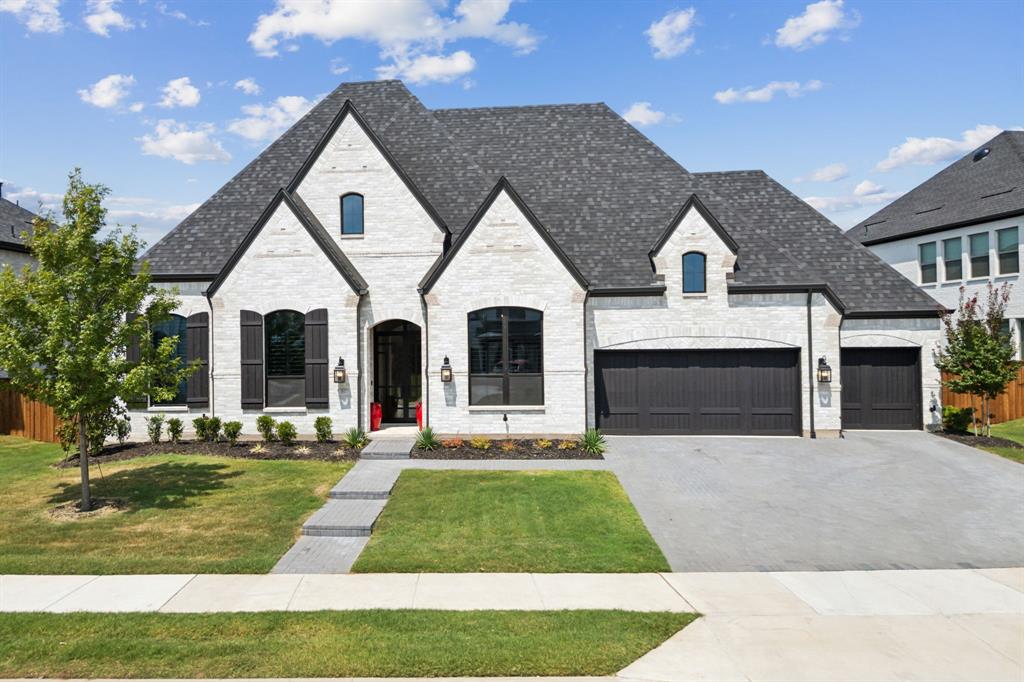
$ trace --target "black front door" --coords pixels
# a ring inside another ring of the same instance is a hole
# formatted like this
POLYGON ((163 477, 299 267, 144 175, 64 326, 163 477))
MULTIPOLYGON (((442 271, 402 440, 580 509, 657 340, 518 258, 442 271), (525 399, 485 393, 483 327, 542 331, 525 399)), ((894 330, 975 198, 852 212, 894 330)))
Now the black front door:
POLYGON ((408 321, 395 320, 382 323, 374 329, 374 401, 381 404, 383 423, 415 422, 417 402, 421 399, 421 350, 420 327, 408 321))

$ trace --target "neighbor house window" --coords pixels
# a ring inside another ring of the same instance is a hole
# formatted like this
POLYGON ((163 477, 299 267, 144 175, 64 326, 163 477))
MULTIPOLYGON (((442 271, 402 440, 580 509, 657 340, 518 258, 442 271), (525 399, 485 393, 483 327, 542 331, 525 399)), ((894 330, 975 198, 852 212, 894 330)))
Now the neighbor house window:
POLYGON ((266 387, 266 405, 270 407, 295 407, 305 405, 305 319, 302 313, 289 310, 284 310, 269 313, 265 319, 266 387))
POLYGON ((935 283, 937 280, 937 251, 935 242, 930 242, 919 245, 919 257, 921 284, 935 283))
MULTIPOLYGON (((182 366, 187 364, 187 331, 186 318, 178 315, 172 315, 167 319, 155 323, 152 328, 152 342, 155 347, 167 337, 177 337, 175 349, 175 354, 182 366)), ((186 389, 186 380, 183 379, 178 385, 176 394, 172 399, 165 401, 153 401, 154 404, 169 405, 185 405, 187 396, 186 389)))
POLYGON ((341 197, 342 235, 359 235, 364 233, 364 200, 362 195, 356 194, 347 194, 341 197))
POLYGON ((971 278, 988 277, 990 274, 989 245, 989 234, 986 232, 969 236, 970 260, 971 274, 971 278))
POLYGON ((959 237, 943 240, 944 280, 949 281, 958 280, 962 279, 963 274, 962 261, 962 250, 961 239, 959 237))
POLYGON ((543 312, 533 309, 513 307, 481 309, 468 314, 469 348, 469 405, 543 405, 543 312))
POLYGON ((698 252, 690 252, 683 255, 682 263, 683 271, 683 293, 704 293, 706 290, 706 256, 698 252))
POLYGON ((1013 274, 1019 272, 1018 235, 1018 227, 997 230, 998 259, 999 265, 999 274, 1013 274))

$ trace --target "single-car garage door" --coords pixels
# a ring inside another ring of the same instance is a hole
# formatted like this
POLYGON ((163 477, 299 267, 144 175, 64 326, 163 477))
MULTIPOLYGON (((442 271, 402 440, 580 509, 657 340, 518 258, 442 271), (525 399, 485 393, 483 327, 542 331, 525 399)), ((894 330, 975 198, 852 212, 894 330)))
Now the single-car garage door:
POLYGON ((843 429, 922 429, 920 348, 899 348, 851 348, 841 350, 842 414, 843 429))
POLYGON ((610 434, 709 434, 796 435, 801 434, 799 353, 795 350, 693 350, 595 351, 595 394, 597 427, 610 434))

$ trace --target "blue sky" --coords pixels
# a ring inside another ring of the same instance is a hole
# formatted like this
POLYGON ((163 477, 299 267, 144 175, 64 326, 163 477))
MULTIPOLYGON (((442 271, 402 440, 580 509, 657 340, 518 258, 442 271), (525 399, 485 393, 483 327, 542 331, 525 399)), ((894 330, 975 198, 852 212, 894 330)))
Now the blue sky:
POLYGON ((850 0, 807 2, 580 2, 475 0, 326 3, 283 0, 240 2, 0 0, 0 170, 5 196, 32 208, 55 205, 71 167, 82 166, 87 179, 110 186, 110 222, 135 223, 150 244, 209 196, 320 97, 343 81, 398 77, 430 108, 604 101, 692 171, 762 168, 843 227, 851 226, 1004 128, 1024 127, 1024 58, 1020 45, 1023 2, 869 2, 850 0))

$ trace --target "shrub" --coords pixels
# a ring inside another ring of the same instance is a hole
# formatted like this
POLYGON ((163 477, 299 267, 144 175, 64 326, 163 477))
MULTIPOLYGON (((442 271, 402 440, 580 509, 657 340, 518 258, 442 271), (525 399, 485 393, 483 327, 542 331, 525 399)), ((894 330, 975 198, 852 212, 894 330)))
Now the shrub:
POLYGON ((973 423, 973 407, 968 407, 960 408, 949 405, 943 406, 942 418, 943 428, 946 432, 957 433, 966 433, 973 423))
POLYGON ((223 428, 224 436, 232 446, 235 445, 241 433, 242 427, 242 423, 239 421, 231 421, 224 423, 223 428))
POLYGON ((459 437, 453 437, 455 438, 445 439, 440 442, 444 448, 450 449, 454 449, 459 448, 464 446, 464 440, 459 437))
POLYGON ((295 448, 295 454, 305 455, 309 454, 311 451, 310 447, 303 445, 295 448))
POLYGON ((425 427, 417 436, 416 443, 416 447, 423 450, 432 451, 442 446, 442 444, 434 432, 431 427, 425 427))
POLYGON ((559 450, 574 450, 579 448, 579 443, 577 440, 569 439, 567 440, 562 440, 558 441, 557 448, 559 450))
POLYGON ((282 421, 276 425, 276 436, 284 446, 289 446, 293 445, 297 436, 297 430, 294 424, 289 421, 282 421))
POLYGON ((346 446, 356 449, 360 449, 368 443, 368 438, 365 431, 362 429, 357 427, 353 427, 346 431, 341 440, 346 446))
POLYGON ((257 455, 266 452, 266 446, 262 443, 258 443, 249 450, 250 454, 255 454, 257 455))
POLYGON ((116 437, 120 445, 124 445, 131 431, 131 421, 126 417, 117 420, 115 425, 116 437))
POLYGON ((162 430, 165 417, 163 414, 155 414, 145 419, 147 426, 147 433, 151 443, 158 444, 161 439, 162 430))
POLYGON ((167 421, 167 429, 169 441, 173 444, 177 444, 180 442, 183 431, 183 424, 180 418, 169 418, 167 421))
POLYGON ((256 419, 256 423, 257 429, 262 437, 264 442, 268 443, 274 440, 274 436, 276 425, 275 419, 268 415, 262 415, 256 419))
POLYGON ((534 446, 540 449, 544 450, 549 449, 553 446, 553 442, 548 439, 541 438, 534 441, 534 446))
POLYGON ((206 441, 215 442, 219 440, 222 426, 221 418, 216 417, 210 417, 207 421, 206 441))
POLYGON ((325 416, 320 416, 315 419, 314 425, 317 441, 323 443, 330 441, 333 436, 333 427, 332 418, 325 416))
POLYGON ((506 440, 499 443, 499 448, 504 452, 511 452, 515 450, 517 446, 516 442, 512 440, 506 440))
POLYGON ((208 426, 209 418, 204 414, 192 420, 193 425, 196 435, 196 441, 207 441, 208 426))
POLYGON ((481 436, 475 436, 470 439, 469 444, 474 449, 483 450, 487 450, 492 446, 492 442, 489 438, 481 436))
POLYGON ((602 454, 606 448, 606 442, 603 435, 596 429, 591 428, 586 430, 578 442, 580 447, 585 453, 598 455, 602 454))
MULTIPOLYGON (((120 443, 119 429, 122 421, 126 421, 128 417, 119 417, 122 412, 115 408, 106 414, 88 420, 87 429, 87 440, 90 453, 94 455, 101 451, 108 437, 117 435, 120 443)), ((61 423, 57 430, 57 434, 62 448, 66 455, 70 454, 73 449, 77 453, 79 439, 77 419, 71 419, 61 423)))

